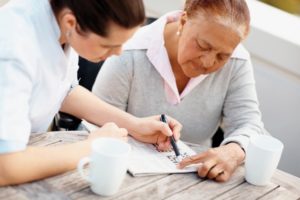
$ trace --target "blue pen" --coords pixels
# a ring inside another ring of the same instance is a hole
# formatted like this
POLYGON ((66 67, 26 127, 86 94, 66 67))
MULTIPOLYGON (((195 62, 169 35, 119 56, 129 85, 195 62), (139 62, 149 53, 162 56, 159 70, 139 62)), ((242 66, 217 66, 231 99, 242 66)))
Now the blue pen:
MULTIPOLYGON (((180 156, 180 153, 175 140, 174 136, 172 135, 170 138, 171 144, 175 153, 176 157, 180 156)), ((161 114, 160 120, 165 123, 167 123, 167 120, 165 114, 161 114)))

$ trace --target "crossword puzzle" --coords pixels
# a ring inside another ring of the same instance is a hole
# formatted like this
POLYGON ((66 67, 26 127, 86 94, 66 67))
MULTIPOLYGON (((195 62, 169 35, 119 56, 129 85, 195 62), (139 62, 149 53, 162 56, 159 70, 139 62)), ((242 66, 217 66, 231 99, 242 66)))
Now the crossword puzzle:
POLYGON ((167 157, 170 161, 176 165, 182 160, 187 157, 191 156, 191 155, 184 151, 180 148, 179 149, 180 153, 181 153, 180 157, 176 157, 174 154, 174 151, 172 147, 171 148, 166 150, 162 150, 158 149, 158 145, 157 144, 153 144, 154 148, 155 146, 156 151, 160 152, 161 153, 173 153, 170 155, 166 155, 166 159, 167 157))
MULTIPOLYGON (((177 164, 181 161, 180 160, 179 161, 175 155, 168 155, 167 158, 172 162, 175 164, 177 164)), ((190 156, 191 155, 189 155, 185 152, 181 154, 181 159, 183 159, 190 156)))

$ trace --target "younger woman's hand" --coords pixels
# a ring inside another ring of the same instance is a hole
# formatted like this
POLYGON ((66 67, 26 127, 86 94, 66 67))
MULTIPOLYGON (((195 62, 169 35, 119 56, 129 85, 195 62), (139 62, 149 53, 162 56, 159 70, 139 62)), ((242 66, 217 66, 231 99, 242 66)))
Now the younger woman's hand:
POLYGON ((128 131, 124 128, 120 128, 114 123, 106 123, 100 128, 92 132, 91 133, 88 138, 89 139, 91 140, 94 139, 101 137, 112 137, 124 140, 127 140, 128 131))

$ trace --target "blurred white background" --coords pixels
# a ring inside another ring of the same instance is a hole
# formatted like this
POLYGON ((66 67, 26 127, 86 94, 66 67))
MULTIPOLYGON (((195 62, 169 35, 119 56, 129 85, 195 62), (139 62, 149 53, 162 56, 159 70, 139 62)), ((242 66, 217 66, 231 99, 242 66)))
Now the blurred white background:
POLYGON ((7 2, 9 0, 0 0, 0 6, 7 2))

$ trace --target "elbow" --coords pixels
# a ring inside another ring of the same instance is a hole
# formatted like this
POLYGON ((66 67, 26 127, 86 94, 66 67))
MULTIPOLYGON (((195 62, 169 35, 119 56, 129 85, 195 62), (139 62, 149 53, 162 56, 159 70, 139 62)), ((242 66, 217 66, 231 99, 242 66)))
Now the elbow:
POLYGON ((8 186, 9 184, 6 180, 1 177, 0 178, 0 187, 8 186))
POLYGON ((5 178, 5 172, 4 171, 0 169, 0 187, 9 186, 10 184, 9 180, 6 176, 5 178))

